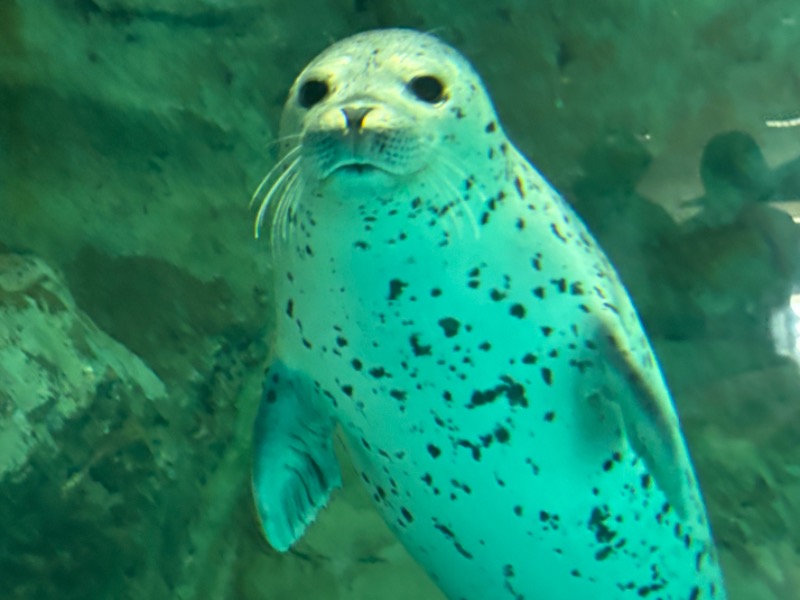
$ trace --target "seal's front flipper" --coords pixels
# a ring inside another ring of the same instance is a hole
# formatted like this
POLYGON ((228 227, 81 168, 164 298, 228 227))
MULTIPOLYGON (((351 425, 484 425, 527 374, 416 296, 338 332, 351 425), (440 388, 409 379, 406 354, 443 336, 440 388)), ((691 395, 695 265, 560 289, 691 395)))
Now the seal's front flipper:
POLYGON ((634 352, 629 346, 628 338, 607 325, 602 328, 604 353, 611 368, 611 398, 619 407, 626 436, 631 447, 638 456, 642 458, 669 502, 681 518, 686 518, 690 505, 702 505, 697 492, 691 464, 682 438, 678 421, 670 396, 654 358, 649 351, 634 352))
POLYGON ((276 550, 286 551, 302 534, 328 500, 333 489, 341 486, 341 474, 332 448, 333 420, 318 409, 321 403, 313 383, 307 376, 287 368, 281 361, 275 361, 267 371, 264 383, 263 395, 255 425, 252 482, 255 504, 268 541, 276 550))

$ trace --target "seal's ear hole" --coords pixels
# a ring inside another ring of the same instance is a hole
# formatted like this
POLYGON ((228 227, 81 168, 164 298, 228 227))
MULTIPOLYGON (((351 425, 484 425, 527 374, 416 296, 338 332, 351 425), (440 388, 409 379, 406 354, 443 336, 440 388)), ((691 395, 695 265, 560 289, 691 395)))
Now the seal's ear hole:
POLYGON ((427 103, 434 104, 438 103, 445 99, 445 90, 443 82, 437 77, 430 75, 424 75, 413 78, 408 84, 408 88, 418 99, 427 103))
POLYGON ((329 91, 328 84, 324 81, 311 79, 304 82, 300 87, 298 91, 298 102, 300 106, 307 109, 310 108, 325 98, 329 91))

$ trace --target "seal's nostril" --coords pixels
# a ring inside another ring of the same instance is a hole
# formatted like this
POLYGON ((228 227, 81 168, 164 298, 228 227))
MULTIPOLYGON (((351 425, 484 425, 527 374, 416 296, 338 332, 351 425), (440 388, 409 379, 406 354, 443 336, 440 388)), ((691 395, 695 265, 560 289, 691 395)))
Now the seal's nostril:
POLYGON ((370 106, 358 106, 354 107, 343 107, 341 110, 345 117, 347 129, 358 130, 362 129, 365 116, 374 108, 370 106))

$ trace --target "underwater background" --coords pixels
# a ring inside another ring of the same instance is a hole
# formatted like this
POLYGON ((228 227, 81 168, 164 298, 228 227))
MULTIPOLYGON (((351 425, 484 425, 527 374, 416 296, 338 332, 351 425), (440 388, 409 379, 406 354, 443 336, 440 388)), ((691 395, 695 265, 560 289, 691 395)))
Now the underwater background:
POLYGON ((271 325, 267 243, 254 240, 250 195, 277 158, 277 123, 288 88, 301 67, 333 41, 367 28, 403 26, 432 31, 464 53, 483 76, 508 135, 586 220, 629 288, 668 379, 705 496, 731 600, 795 600, 800 594, 800 248, 800 103, 800 4, 795 0, 678 0, 654 3, 631 0, 526 0, 426 2, 415 0, 0 0, 0 599, 443 600, 441 595, 385 527, 340 451, 346 483, 297 547, 279 555, 263 541, 249 491, 250 442, 271 325))

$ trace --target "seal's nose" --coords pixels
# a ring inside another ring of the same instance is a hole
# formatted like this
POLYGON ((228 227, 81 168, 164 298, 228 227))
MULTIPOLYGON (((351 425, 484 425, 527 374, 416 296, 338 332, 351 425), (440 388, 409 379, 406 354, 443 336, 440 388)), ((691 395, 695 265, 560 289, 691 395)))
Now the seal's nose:
POLYGON ((348 130, 359 131, 362 129, 365 116, 374 108, 370 106, 351 106, 340 109, 344 115, 346 123, 346 127, 348 130))

